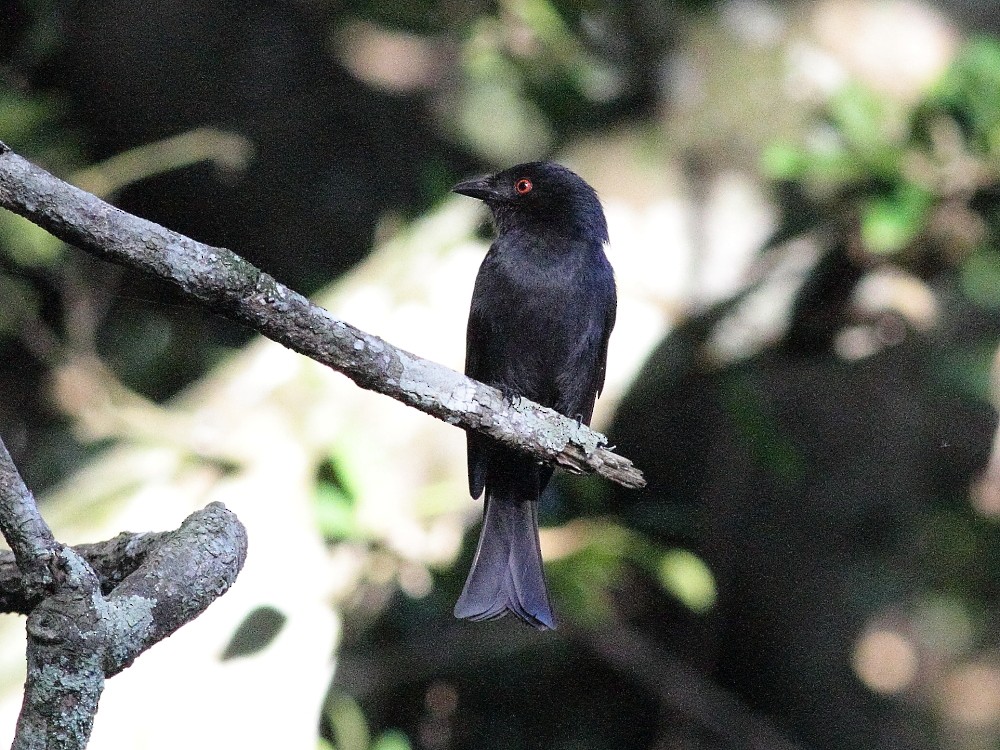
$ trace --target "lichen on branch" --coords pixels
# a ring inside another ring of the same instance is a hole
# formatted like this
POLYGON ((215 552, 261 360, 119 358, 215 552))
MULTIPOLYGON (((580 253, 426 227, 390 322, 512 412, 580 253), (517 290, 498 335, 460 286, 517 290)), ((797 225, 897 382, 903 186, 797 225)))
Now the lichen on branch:
POLYGON ((379 392, 454 425, 484 433, 502 443, 573 472, 598 474, 625 487, 640 488, 646 484, 641 472, 625 458, 610 451, 602 434, 524 398, 510 405, 497 390, 440 365, 400 349, 341 320, 225 248, 212 247, 125 212, 57 178, 0 145, 0 206, 23 216, 59 238, 105 260, 146 272, 172 283, 181 293, 285 346, 345 374, 363 388, 379 392))

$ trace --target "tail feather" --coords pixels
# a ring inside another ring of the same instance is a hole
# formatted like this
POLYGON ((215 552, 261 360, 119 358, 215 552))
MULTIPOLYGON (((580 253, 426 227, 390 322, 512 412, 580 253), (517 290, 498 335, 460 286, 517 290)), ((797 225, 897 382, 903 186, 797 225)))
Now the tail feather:
POLYGON ((484 519, 477 550, 466 584, 454 610, 456 617, 478 621, 497 619, 510 612, 526 623, 539 629, 554 629, 555 625, 543 572, 537 525, 537 492, 521 493, 505 491, 501 488, 488 487, 484 519))

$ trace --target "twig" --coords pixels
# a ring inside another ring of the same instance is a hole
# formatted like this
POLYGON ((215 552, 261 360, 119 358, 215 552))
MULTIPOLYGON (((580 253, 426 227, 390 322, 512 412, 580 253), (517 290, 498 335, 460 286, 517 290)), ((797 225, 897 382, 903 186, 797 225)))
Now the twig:
POLYGON ((0 205, 34 222, 61 239, 107 261, 138 269, 169 281, 189 297, 222 314, 247 325, 271 339, 347 375, 361 387, 387 395, 449 423, 484 433, 507 445, 576 473, 595 473, 629 488, 645 487, 643 475, 631 462, 607 449, 605 436, 524 398, 513 405, 506 403, 499 391, 432 362, 410 354, 344 322, 283 285, 227 249, 208 246, 120 210, 86 192, 69 185, 10 151, 0 142, 0 205))

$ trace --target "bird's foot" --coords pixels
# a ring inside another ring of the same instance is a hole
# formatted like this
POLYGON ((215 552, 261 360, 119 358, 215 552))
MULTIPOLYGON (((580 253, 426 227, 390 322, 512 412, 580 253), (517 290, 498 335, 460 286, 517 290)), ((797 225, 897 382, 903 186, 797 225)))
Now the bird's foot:
POLYGON ((501 392, 503 399, 508 406, 512 406, 521 401, 521 395, 508 385, 500 385, 499 388, 501 392))

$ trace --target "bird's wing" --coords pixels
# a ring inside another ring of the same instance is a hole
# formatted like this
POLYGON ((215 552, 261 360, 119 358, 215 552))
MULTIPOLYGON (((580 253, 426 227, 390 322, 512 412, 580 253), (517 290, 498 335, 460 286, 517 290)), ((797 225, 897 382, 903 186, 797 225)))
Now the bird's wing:
POLYGON ((596 375, 596 395, 600 396, 604 388, 609 340, 616 321, 617 300, 616 295, 616 289, 612 283, 610 294, 610 302, 605 314, 601 342, 597 362, 598 367, 596 375))
MULTIPOLYGON (((488 322, 474 303, 470 311, 467 332, 465 374, 469 377, 482 381, 489 376, 486 372, 487 354, 485 348, 487 344, 488 322)), ((470 493, 473 498, 478 498, 484 490, 488 465, 488 457, 489 439, 479 433, 467 431, 467 452, 469 485, 470 493)))
POLYGON ((577 417, 584 423, 589 424, 593 411, 595 400, 604 387, 609 338, 616 319, 616 295, 613 281, 609 279, 610 283, 606 287, 595 290, 589 314, 581 327, 580 334, 557 380, 558 396, 553 408, 566 416, 577 417))

